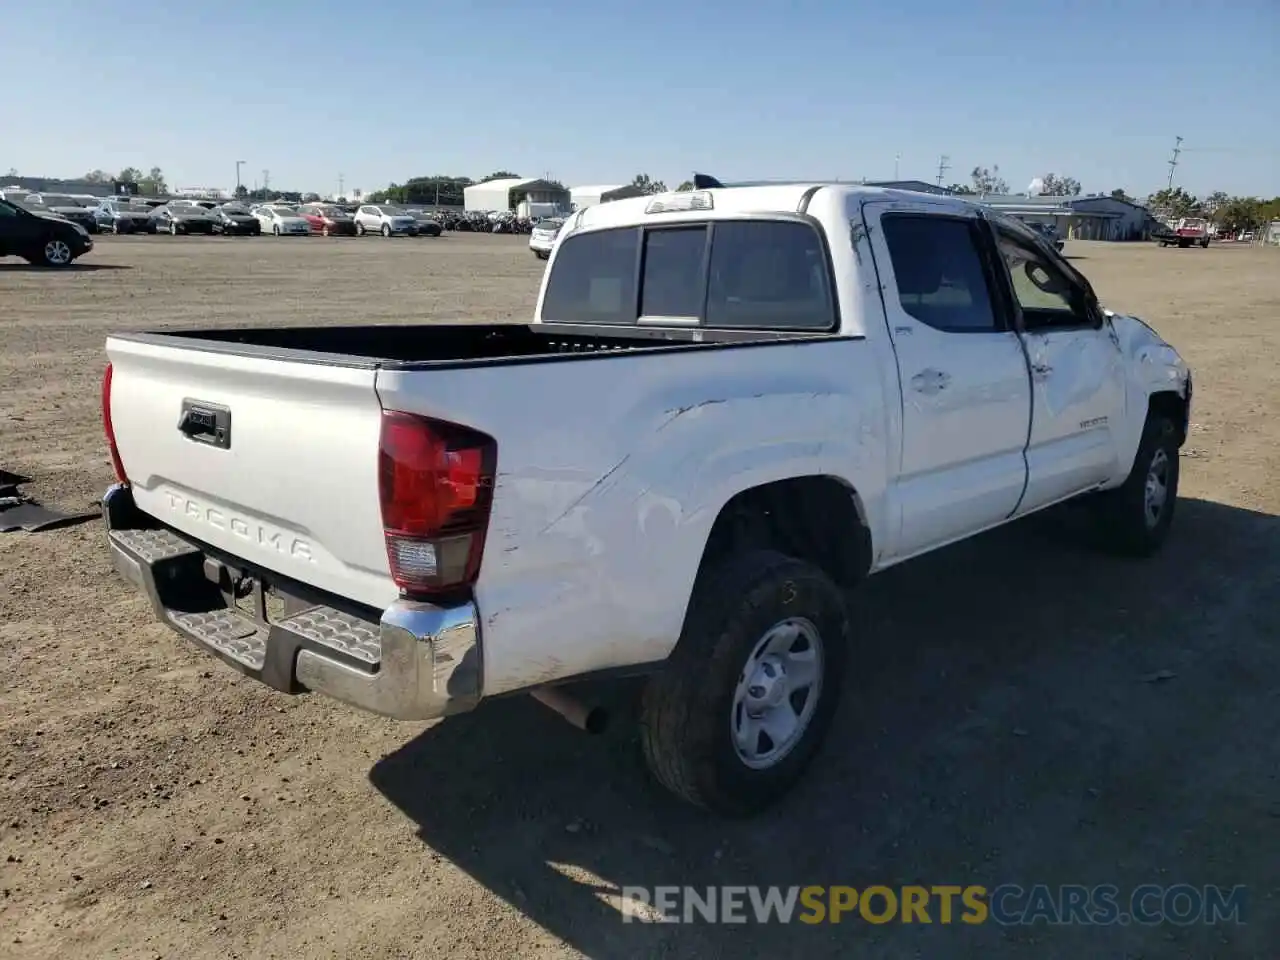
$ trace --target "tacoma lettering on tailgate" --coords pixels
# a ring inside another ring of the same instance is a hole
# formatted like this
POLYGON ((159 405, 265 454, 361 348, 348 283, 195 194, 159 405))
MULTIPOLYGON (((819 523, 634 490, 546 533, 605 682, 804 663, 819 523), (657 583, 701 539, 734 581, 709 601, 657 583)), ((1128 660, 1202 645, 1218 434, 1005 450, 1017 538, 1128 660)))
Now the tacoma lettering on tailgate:
POLYGON ((296 559, 314 562, 311 546, 307 542, 282 531, 267 526, 256 520, 247 520, 216 508, 206 506, 196 501, 172 492, 166 492, 169 508, 188 518, 207 525, 215 529, 229 531, 238 538, 296 559))

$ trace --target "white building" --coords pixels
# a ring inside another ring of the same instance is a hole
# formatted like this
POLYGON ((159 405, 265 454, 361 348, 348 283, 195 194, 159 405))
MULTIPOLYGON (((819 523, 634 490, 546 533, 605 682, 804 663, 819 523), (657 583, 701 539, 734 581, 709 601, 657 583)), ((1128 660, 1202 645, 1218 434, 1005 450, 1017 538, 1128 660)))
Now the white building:
POLYGON ((464 188, 464 209, 468 212, 506 211, 514 209, 523 202, 535 205, 548 204, 567 210, 570 202, 569 191, 557 184, 542 179, 510 178, 489 181, 464 188))
POLYGON ((643 191, 631 184, 613 184, 611 185, 598 185, 578 186, 570 188, 570 198, 571 208, 576 211, 597 204, 614 200, 637 197, 643 195, 643 191))

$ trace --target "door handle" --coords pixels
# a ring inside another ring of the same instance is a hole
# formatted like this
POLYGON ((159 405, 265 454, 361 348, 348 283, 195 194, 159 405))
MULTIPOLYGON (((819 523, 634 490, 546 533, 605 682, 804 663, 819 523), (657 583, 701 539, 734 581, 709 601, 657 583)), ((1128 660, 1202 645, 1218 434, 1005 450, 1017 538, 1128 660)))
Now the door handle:
POLYGON ((946 388, 950 381, 950 374, 936 369, 930 368, 916 374, 911 380, 911 385, 914 390, 921 393, 930 394, 936 393, 946 388))

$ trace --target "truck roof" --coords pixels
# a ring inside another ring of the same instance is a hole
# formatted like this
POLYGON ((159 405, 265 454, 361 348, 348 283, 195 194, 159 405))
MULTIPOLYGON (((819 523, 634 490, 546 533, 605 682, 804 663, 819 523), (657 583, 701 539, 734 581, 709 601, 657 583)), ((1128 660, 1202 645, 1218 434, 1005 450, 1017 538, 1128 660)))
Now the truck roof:
POLYGON ((857 184, 814 181, 746 185, 663 193, 617 200, 588 207, 578 214, 577 229, 600 229, 645 223, 661 210, 650 211, 650 205, 671 205, 670 213, 683 212, 700 219, 713 218, 719 214, 736 215, 755 213, 796 213, 805 198, 820 189, 846 197, 855 196, 865 199, 924 201, 943 206, 954 206, 957 210, 970 208, 973 203, 960 197, 916 192, 857 184), (676 205, 692 203, 695 195, 705 197, 703 206, 679 211, 676 205))

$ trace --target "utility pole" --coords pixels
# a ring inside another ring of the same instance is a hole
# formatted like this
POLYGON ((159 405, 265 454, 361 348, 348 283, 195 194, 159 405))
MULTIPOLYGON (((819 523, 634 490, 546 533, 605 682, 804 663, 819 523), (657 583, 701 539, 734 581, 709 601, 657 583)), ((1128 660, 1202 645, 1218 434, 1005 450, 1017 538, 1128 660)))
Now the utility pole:
POLYGON ((936 183, 938 187, 941 187, 946 173, 950 168, 948 155, 941 155, 939 160, 937 178, 936 183))
POLYGON ((344 175, 340 172, 338 175, 338 197, 345 197, 344 188, 344 175))
POLYGON ((901 156, 900 152, 895 154, 894 178, 896 182, 899 178, 899 167, 901 156))
POLYGON ((266 195, 269 191, 269 170, 265 169, 263 171, 263 186, 264 200, 269 199, 266 195))
POLYGON ((1178 164, 1178 158, 1181 151, 1180 145, 1183 141, 1184 137, 1178 136, 1175 139, 1175 146, 1173 150, 1171 158, 1168 162, 1169 169, 1168 184, 1168 189, 1172 189, 1175 170, 1178 164))
POLYGON ((238 200, 241 190, 241 167, 247 162, 243 160, 236 160, 236 189, 235 196, 238 200))

